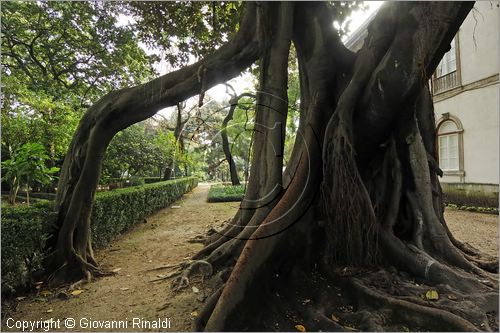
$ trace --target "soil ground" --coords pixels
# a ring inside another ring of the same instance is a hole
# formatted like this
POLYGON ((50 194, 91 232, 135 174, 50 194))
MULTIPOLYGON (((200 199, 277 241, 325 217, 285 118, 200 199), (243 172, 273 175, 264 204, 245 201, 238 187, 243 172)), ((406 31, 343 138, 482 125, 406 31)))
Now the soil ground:
MULTIPOLYGON (((202 244, 187 242, 193 237, 204 234, 210 227, 218 225, 234 215, 240 203, 206 203, 209 184, 201 184, 195 189, 186 195, 170 207, 157 212, 148 218, 146 223, 140 225, 120 236, 108 247, 96 251, 97 260, 107 268, 117 270, 117 275, 100 279, 79 287, 83 292, 78 295, 70 295, 65 299, 58 298, 59 290, 44 290, 43 285, 38 294, 29 296, 16 302, 8 311, 3 311, 1 331, 20 331, 6 326, 8 318, 33 321, 38 320, 61 319, 60 329, 52 327, 50 331, 113 331, 102 327, 84 328, 80 323, 118 320, 127 322, 127 328, 122 327, 114 331, 191 331, 193 319, 202 306, 203 293, 209 293, 208 287, 199 282, 180 292, 173 292, 170 288, 170 280, 149 282, 162 274, 168 274, 168 270, 150 270, 157 267, 168 264, 176 264, 190 257, 202 248, 202 244), (133 326, 133 318, 140 318, 146 321, 169 320, 171 328, 161 329, 133 326), (76 325, 73 330, 63 324, 66 318, 74 318, 76 325)), ((446 210, 446 217, 450 228, 457 238, 494 255, 498 255, 498 216, 454 210, 446 210)), ((281 330, 295 330, 291 323, 277 328, 281 330)))

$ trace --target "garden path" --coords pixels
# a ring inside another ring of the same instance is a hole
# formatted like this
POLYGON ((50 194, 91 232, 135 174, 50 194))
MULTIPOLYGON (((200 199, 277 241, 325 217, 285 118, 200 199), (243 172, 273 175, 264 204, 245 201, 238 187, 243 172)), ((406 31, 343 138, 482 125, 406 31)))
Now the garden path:
MULTIPOLYGON (((190 288, 183 291, 174 293, 170 288, 170 279, 153 283, 149 282, 161 274, 166 274, 169 270, 147 271, 153 268, 167 264, 176 264, 200 250, 203 245, 198 243, 189 243, 188 239, 206 232, 211 226, 216 225, 233 216, 239 206, 239 202, 221 203, 207 203, 206 199, 210 184, 200 184, 197 188, 186 194, 171 206, 161 210, 147 218, 147 223, 141 224, 121 235, 105 248, 96 250, 96 258, 107 269, 118 270, 117 275, 98 279, 80 287, 83 292, 77 296, 69 295, 69 299, 58 299, 58 290, 47 290, 52 294, 43 296, 44 292, 43 287, 39 294, 30 296, 18 302, 16 311, 8 314, 2 321, 2 331, 13 331, 6 326, 6 319, 11 317, 15 320, 61 319, 74 318, 77 324, 74 330, 69 329, 63 325, 54 331, 90 331, 79 327, 80 319, 85 318, 97 321, 114 320, 129 320, 128 329, 120 329, 116 331, 142 331, 143 329, 130 327, 134 317, 146 320, 170 318, 171 331, 181 331, 190 330, 193 317, 202 304, 197 298, 199 294, 195 294, 190 288), (157 310, 167 303, 166 309, 157 310)), ((101 327, 91 331, 108 331, 101 327)))
MULTIPOLYGON (((161 265, 179 263, 202 248, 202 244, 187 242, 190 238, 204 233, 212 226, 217 225, 234 215, 240 203, 207 203, 206 199, 209 188, 209 184, 200 184, 196 189, 186 194, 173 205, 181 208, 166 208, 147 218, 147 223, 142 224, 123 234, 105 248, 96 251, 97 259, 107 268, 117 270, 117 275, 99 279, 81 287, 82 293, 78 295, 71 295, 66 299, 58 299, 58 290, 42 290, 38 295, 31 295, 19 301, 15 311, 11 311, 2 321, 2 331, 14 330, 7 327, 6 319, 10 317, 16 320, 60 319, 61 323, 67 318, 75 318, 76 324, 74 331, 111 331, 105 328, 85 329, 79 325, 81 319, 100 321, 123 320, 128 321, 128 328, 115 329, 114 331, 160 331, 160 329, 146 329, 132 326, 133 317, 151 321, 169 318, 171 327, 162 331, 190 331, 193 319, 203 304, 198 299, 203 291, 204 286, 197 284, 198 294, 189 288, 177 293, 171 290, 169 280, 160 281, 156 283, 149 282, 167 271, 149 271, 161 265)), ((498 254, 498 216, 447 209, 446 213, 447 221, 452 231, 458 239, 466 241, 493 255, 498 254)), ((57 331, 73 331, 61 324, 57 331)))

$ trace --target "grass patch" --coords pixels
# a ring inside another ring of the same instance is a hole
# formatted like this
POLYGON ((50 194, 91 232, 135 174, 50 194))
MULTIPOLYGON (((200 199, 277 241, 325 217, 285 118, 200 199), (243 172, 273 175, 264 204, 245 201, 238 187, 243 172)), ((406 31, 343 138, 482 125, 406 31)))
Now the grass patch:
POLYGON ((245 189, 244 185, 238 185, 234 186, 230 185, 224 186, 226 185, 213 185, 210 189, 208 195, 207 202, 230 202, 241 201, 243 198, 245 193, 245 189))
POLYGON ((499 209, 496 207, 478 207, 472 206, 458 205, 449 203, 445 205, 447 206, 446 207, 453 209, 462 210, 472 212, 486 213, 487 214, 499 215, 499 209))

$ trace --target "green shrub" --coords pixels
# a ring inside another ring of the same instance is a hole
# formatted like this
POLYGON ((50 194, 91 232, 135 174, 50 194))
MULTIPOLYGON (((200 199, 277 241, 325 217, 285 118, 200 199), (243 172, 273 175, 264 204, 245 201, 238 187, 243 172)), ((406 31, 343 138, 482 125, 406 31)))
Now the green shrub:
MULTIPOLYGON (((45 201, 33 204, 29 207, 20 206, 16 207, 2 207, 1 231, 2 251, 1 265, 2 269, 2 293, 15 291, 30 285, 32 281, 33 273, 42 269, 42 261, 48 254, 50 250, 45 247, 47 238, 53 233, 57 214, 53 211, 51 202, 45 201)), ((186 192, 197 186, 197 178, 189 177, 180 179, 119 189, 113 191, 96 193, 91 216, 92 243, 97 247, 105 245, 115 237, 139 222, 152 213, 171 204, 186 192)))
POLYGON ((93 244, 97 246, 101 246, 106 244, 115 236, 123 232, 133 225, 142 221, 145 217, 158 210, 165 207, 179 198, 186 192, 197 186, 197 178, 190 177, 139 186, 124 188, 106 192, 101 192, 97 193, 92 212, 91 220, 93 244))
POLYGON ((207 200, 209 202, 225 202, 240 201, 243 199, 245 192, 245 187, 242 185, 238 185, 234 186, 230 185, 226 186, 222 185, 213 185, 210 189, 207 200))
POLYGON ((453 209, 463 210, 473 212, 477 212, 489 214, 499 215, 499 209, 496 207, 484 207, 464 206, 460 206, 453 204, 446 204, 446 207, 453 209))
POLYGON ((144 185, 145 183, 144 178, 140 177, 131 177, 130 179, 126 180, 125 181, 125 185, 126 187, 137 186, 144 185))
POLYGON ((33 273, 41 269, 41 264, 47 253, 45 247, 46 240, 53 231, 56 219, 56 214, 53 210, 50 202, 46 201, 34 203, 30 206, 10 207, 2 207, 1 230, 2 252, 1 260, 2 282, 2 293, 7 292, 13 292, 17 287, 30 285, 33 273))
POLYGON ((162 177, 145 177, 143 178, 145 183, 147 184, 154 183, 162 181, 162 177))

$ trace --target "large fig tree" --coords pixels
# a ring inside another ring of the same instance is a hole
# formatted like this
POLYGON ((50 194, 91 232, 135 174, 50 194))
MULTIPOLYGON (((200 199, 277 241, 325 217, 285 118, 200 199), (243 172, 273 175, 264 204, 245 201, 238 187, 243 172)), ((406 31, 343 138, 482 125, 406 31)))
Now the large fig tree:
POLYGON ((155 114, 159 109, 176 104, 234 77, 257 61, 260 71, 250 177, 246 195, 236 216, 220 233, 210 236, 207 245, 192 260, 207 260, 218 274, 220 285, 207 300, 196 322, 196 329, 213 331, 230 330, 290 330, 286 323, 295 319, 311 330, 343 330, 351 323, 364 330, 400 330, 402 326, 417 330, 485 330, 498 328, 498 262, 454 238, 444 221, 442 195, 438 177, 441 172, 436 160, 433 106, 428 85, 428 80, 473 6, 473 2, 392 2, 383 6, 368 27, 368 34, 360 51, 355 54, 346 49, 333 25, 340 12, 326 2, 247 2, 244 8, 238 31, 226 44, 200 61, 141 85, 109 93, 88 109, 81 121, 64 162, 57 198, 60 225, 57 246, 57 268, 73 278, 88 277, 102 273, 93 255, 90 240, 89 218, 104 153, 109 142, 118 131, 155 114), (288 60, 292 43, 296 50, 300 82, 300 122, 292 155, 285 167, 283 160, 283 139, 286 133, 288 60), (335 312, 344 293, 349 294, 349 311, 335 312), (297 298, 305 289, 308 296, 307 302, 297 298))

